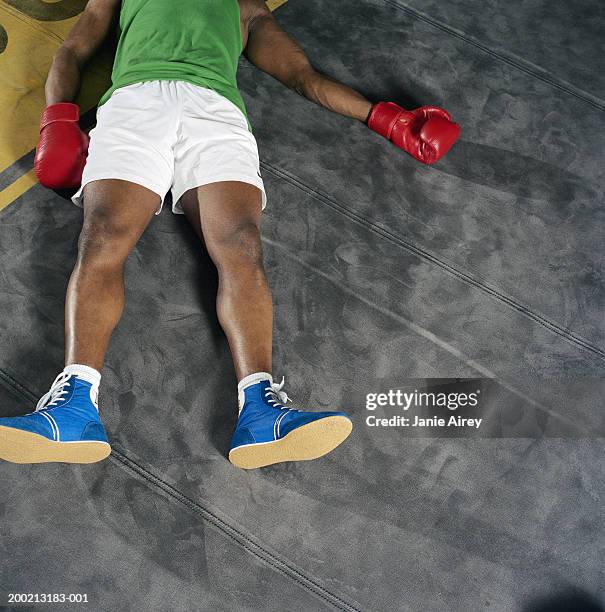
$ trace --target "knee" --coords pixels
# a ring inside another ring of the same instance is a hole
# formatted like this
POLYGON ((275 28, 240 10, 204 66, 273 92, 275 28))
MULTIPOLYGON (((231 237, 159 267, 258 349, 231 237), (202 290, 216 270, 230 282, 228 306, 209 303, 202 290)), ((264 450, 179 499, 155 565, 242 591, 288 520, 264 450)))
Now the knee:
POLYGON ((212 241, 212 245, 211 254, 219 270, 230 265, 235 265, 239 266, 244 265, 249 267, 262 268, 263 264, 263 257, 261 237, 259 228, 252 222, 247 222, 239 225, 231 231, 226 233, 218 240, 212 241))
POLYGON ((80 262, 92 263, 121 265, 127 257, 134 243, 131 230, 128 226, 121 222, 107 209, 101 205, 86 211, 78 242, 78 258, 80 262))

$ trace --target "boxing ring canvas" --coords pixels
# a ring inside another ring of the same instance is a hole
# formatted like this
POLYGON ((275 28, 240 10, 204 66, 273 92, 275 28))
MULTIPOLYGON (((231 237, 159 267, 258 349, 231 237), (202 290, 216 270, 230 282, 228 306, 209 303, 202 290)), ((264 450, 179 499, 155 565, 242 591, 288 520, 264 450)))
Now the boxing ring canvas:
MULTIPOLYGON (((109 460, 92 466, 0 464, 0 591, 87 593, 89 610, 521 610, 602 610, 605 599, 605 559, 603 370, 605 363, 604 287, 605 79, 596 61, 605 55, 605 8, 595 0, 510 2, 387 0, 290 0, 277 9, 278 20, 302 45, 317 68, 357 88, 371 99, 393 99, 408 107, 445 100, 464 130, 450 154, 433 167, 422 166, 363 126, 313 105, 241 59, 238 78, 258 143, 268 200, 263 227, 264 257, 274 297, 276 375, 286 377, 299 404, 347 409, 355 424, 349 441, 319 461, 277 465, 253 471, 238 470, 226 458, 236 417, 237 395, 228 347, 215 314, 216 272, 184 219, 164 210, 146 231, 127 263, 126 311, 112 339, 99 400, 114 451, 109 460), (368 427, 363 394, 418 378, 491 379, 513 399, 516 411, 542 425, 529 435, 414 437, 400 429, 368 427)), ((63 359, 63 302, 81 223, 81 212, 64 197, 29 180, 37 117, 27 141, 3 144, 5 207, 0 213, 0 415, 25 413, 51 382, 63 359)), ((19 1, 1 3, 6 20, 18 18, 19 1)))

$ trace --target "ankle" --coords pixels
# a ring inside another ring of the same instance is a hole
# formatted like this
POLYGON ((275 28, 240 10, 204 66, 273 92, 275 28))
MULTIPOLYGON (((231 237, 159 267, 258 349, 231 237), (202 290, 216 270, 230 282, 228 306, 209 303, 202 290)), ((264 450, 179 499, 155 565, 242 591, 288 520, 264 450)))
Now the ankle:
POLYGON ((271 374, 267 372, 257 372, 246 376, 239 381, 238 386, 238 395, 239 413, 242 410, 245 402, 245 390, 250 387, 257 384, 262 381, 267 381, 271 384, 274 382, 271 374))
POLYGON ((96 369, 90 366, 78 363, 75 363, 66 365, 63 371, 67 374, 74 375, 80 379, 85 381, 94 386, 99 386, 101 378, 101 373, 96 369))

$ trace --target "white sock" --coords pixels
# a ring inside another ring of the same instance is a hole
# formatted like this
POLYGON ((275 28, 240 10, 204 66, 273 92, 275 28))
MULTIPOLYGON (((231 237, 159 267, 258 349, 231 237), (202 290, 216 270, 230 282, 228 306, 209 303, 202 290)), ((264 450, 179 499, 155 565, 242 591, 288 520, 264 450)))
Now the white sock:
POLYGON ((98 387, 101 379, 101 374, 95 368, 80 364, 72 364, 65 367, 63 371, 70 375, 74 375, 83 380, 90 383, 94 387, 98 387))
POLYGON ((63 372, 69 375, 74 375, 78 378, 91 384, 90 391, 90 399, 98 411, 98 400, 99 386, 101 378, 101 374, 94 368, 81 364, 71 364, 64 368, 63 372))
POLYGON ((272 375, 266 372, 259 372, 247 376, 240 380, 238 384, 238 393, 239 413, 242 409, 244 404, 245 399, 244 390, 249 387, 261 381, 265 380, 269 380, 272 385, 273 382, 272 375))

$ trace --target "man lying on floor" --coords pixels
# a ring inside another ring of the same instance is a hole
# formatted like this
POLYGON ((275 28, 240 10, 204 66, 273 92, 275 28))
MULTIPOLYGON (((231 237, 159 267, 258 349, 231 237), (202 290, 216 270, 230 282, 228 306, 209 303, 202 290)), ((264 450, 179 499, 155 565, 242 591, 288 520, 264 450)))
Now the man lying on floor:
POLYGON ((461 131, 444 109, 426 106, 408 112, 391 102, 371 103, 354 90, 314 70, 302 49, 282 30, 262 0, 170 0, 91 0, 54 59, 45 87, 47 106, 43 114, 34 168, 41 183, 50 188, 79 188, 72 201, 83 207, 83 225, 79 239, 77 260, 68 286, 65 313, 66 366, 30 415, 0 419, 0 458, 17 463, 51 462, 90 463, 106 458, 111 450, 98 410, 97 395, 109 339, 124 310, 124 262, 153 217, 160 212, 166 193, 172 191, 172 212, 185 215, 205 245, 219 273, 218 318, 228 340, 237 375, 240 411, 228 458, 241 468, 255 468, 285 461, 314 459, 326 454, 343 442, 353 428, 350 418, 342 412, 303 411, 289 407, 286 392, 272 377, 272 300, 263 265, 260 231, 261 215, 266 203, 257 147, 235 77, 241 52, 255 65, 310 100, 337 113, 362 121, 425 164, 434 163, 450 149, 461 131), (112 85, 100 101, 96 125, 89 138, 78 128, 79 108, 71 102, 78 92, 83 67, 103 41, 119 14, 120 35, 112 75, 112 85))

